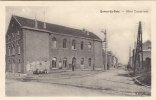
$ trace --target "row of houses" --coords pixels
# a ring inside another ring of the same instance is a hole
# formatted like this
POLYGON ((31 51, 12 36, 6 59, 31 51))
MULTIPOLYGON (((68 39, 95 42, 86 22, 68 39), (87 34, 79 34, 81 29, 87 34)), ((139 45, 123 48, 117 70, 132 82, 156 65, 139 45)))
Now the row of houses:
MULTIPOLYGON (((107 70, 117 68, 118 68, 118 63, 119 65, 118 60, 118 58, 111 52, 113 51, 107 51, 107 63, 107 67, 104 68, 107 70)), ((104 59, 106 59, 105 56, 106 53, 104 51, 103 54, 103 63, 104 65, 106 60, 104 59)))
MULTIPOLYGON (((102 47, 102 40, 97 36, 93 33, 85 30, 85 29, 80 30, 59 25, 44 22, 36 20, 37 19, 30 19, 18 16, 13 15, 10 21, 6 35, 6 72, 17 73, 26 73, 30 71, 33 71, 37 69, 43 70, 45 69, 51 71, 49 70, 62 69, 71 69, 72 65, 76 69, 101 70, 103 70, 104 57, 102 56, 104 55, 102 47)), ((108 66, 115 66, 117 62, 117 58, 111 55, 108 55, 111 59, 107 61, 111 62, 108 66), (114 62, 115 64, 113 65, 112 62, 114 62)))

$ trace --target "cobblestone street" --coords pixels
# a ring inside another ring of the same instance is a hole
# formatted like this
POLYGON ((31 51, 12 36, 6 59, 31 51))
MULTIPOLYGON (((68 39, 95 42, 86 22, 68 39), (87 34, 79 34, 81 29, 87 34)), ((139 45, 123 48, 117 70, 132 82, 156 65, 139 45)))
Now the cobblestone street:
POLYGON ((49 96, 111 96, 149 96, 151 91, 151 89, 146 87, 135 84, 131 77, 128 76, 128 72, 122 69, 115 69, 113 70, 109 70, 105 72, 103 71, 85 71, 65 72, 53 73, 51 74, 34 76, 34 77, 33 81, 27 82, 15 81, 7 80, 6 83, 6 95, 11 96, 26 96, 24 95, 31 96, 42 96, 40 95, 49 96))

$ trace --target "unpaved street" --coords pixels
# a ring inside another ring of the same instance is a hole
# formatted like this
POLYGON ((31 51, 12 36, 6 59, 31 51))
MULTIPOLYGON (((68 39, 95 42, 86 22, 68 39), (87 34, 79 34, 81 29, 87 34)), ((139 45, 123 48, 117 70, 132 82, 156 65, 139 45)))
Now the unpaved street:
POLYGON ((151 91, 150 88, 138 85, 133 82, 132 78, 127 75, 127 72, 122 69, 117 70, 117 69, 113 70, 110 70, 106 72, 83 72, 79 71, 75 72, 65 72, 50 74, 34 77, 38 80, 27 82, 25 82, 13 80, 7 80, 6 83, 6 95, 11 96, 111 96, 149 96, 151 91), (85 73, 87 73, 86 75, 85 77, 85 73))

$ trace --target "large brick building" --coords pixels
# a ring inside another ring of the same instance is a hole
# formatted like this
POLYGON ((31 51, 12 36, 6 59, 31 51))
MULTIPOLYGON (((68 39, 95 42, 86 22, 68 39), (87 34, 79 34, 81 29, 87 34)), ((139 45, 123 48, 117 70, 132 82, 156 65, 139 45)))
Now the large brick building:
POLYGON ((102 40, 93 33, 89 32, 84 29, 80 30, 62 26, 43 22, 34 19, 30 19, 17 16, 12 16, 6 35, 6 72, 17 73, 27 73, 28 71, 32 71, 38 68, 43 68, 48 70, 61 69, 71 69, 71 65, 74 64, 76 69, 91 69, 89 70, 96 69, 101 69, 103 65, 102 48, 102 40))

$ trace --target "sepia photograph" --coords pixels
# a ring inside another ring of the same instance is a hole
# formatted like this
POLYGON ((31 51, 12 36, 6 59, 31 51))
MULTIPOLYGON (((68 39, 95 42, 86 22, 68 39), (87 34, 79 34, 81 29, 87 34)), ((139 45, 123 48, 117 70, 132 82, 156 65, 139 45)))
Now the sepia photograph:
POLYGON ((55 2, 53 4, 49 5, 28 6, 10 5, 4 7, 5 29, 4 37, 5 39, 5 67, 4 65, 5 73, 5 96, 8 97, 71 97, 75 96, 86 97, 113 97, 117 96, 122 97, 151 97, 152 69, 152 42, 151 36, 152 32, 151 30, 152 22, 151 15, 152 17, 152 7, 144 6, 107 5, 103 2, 97 2, 97 4, 88 2, 74 2, 70 3, 60 2, 62 3, 55 2))

